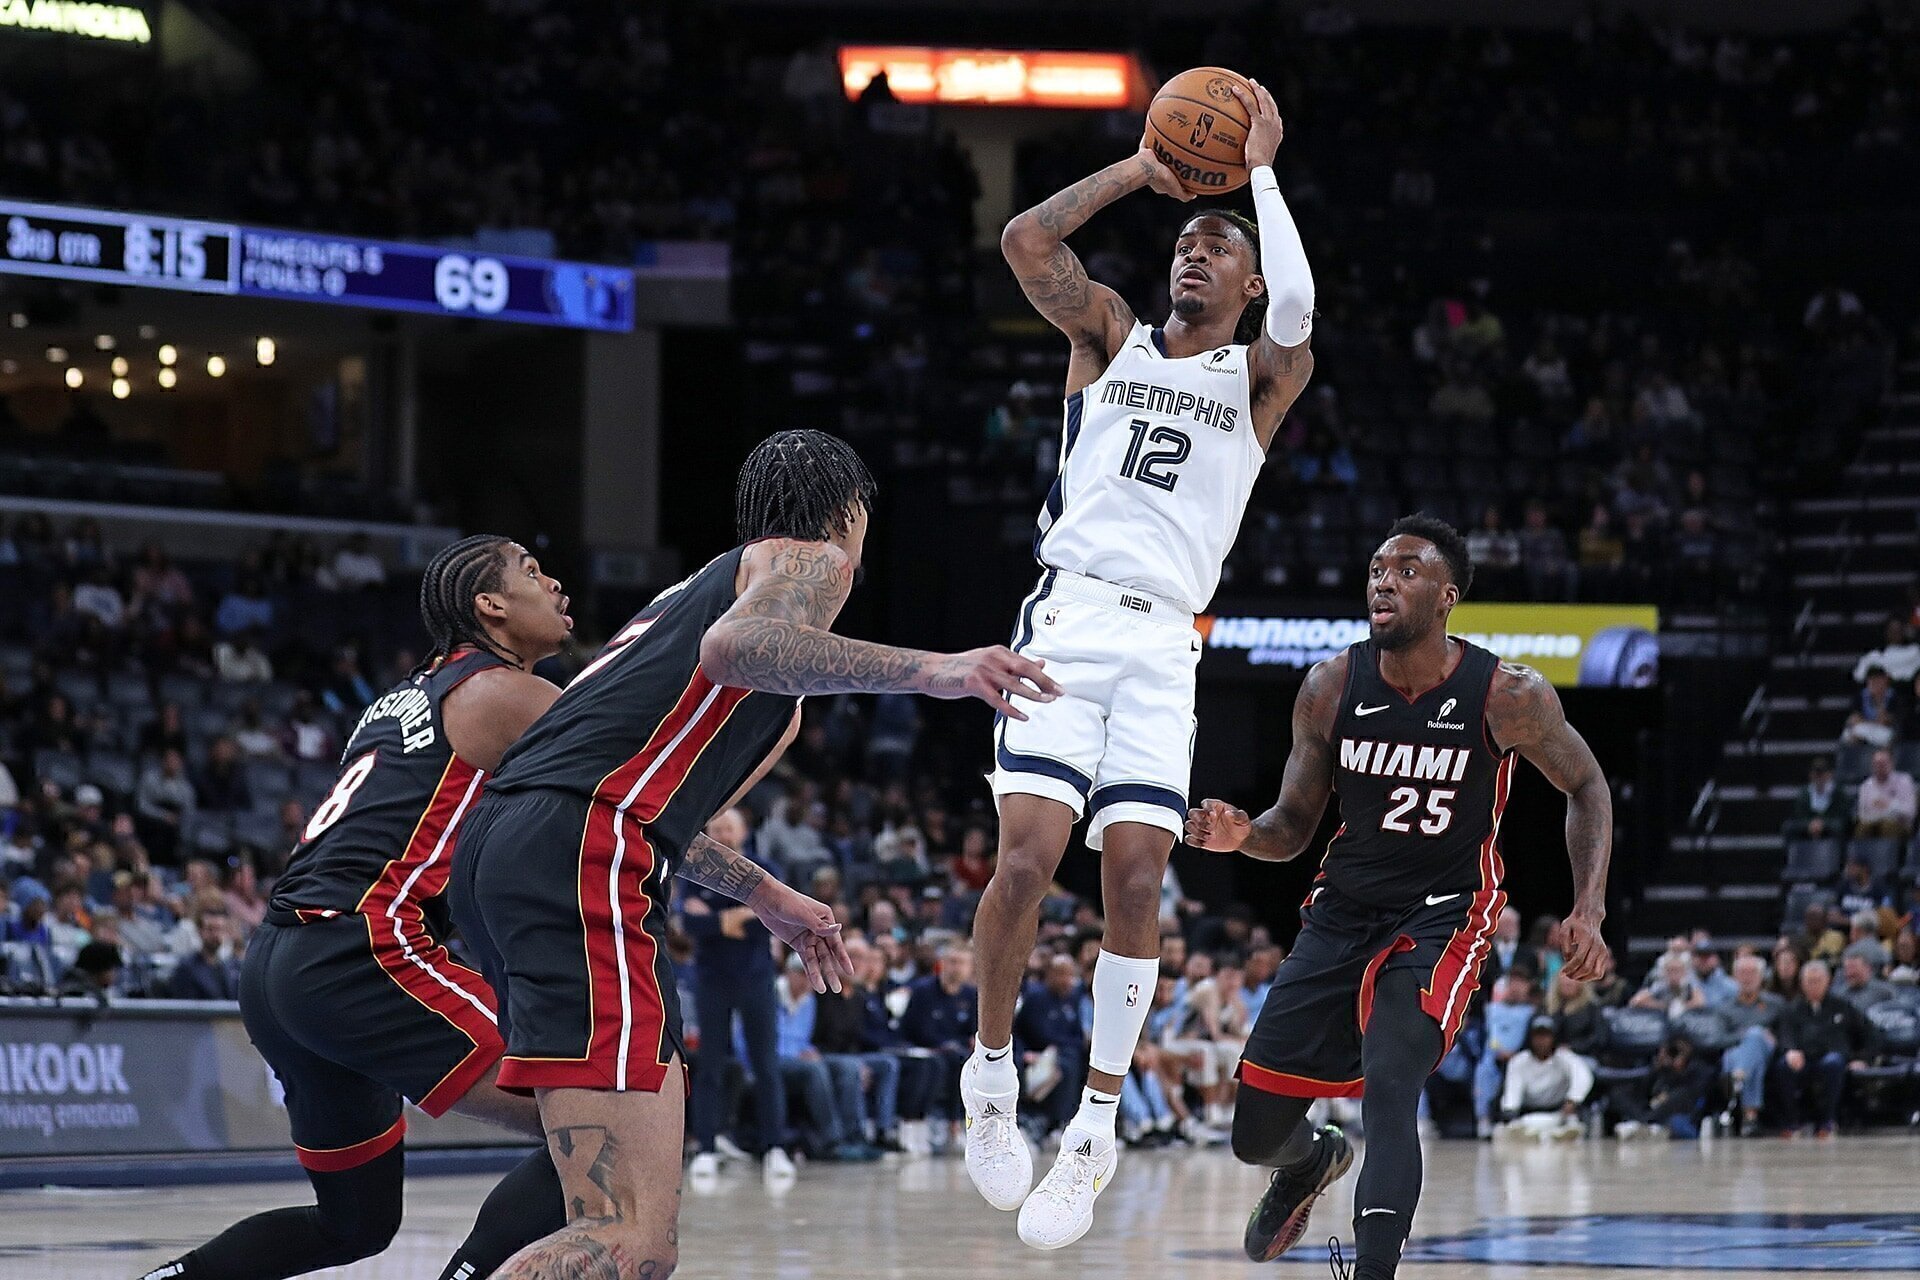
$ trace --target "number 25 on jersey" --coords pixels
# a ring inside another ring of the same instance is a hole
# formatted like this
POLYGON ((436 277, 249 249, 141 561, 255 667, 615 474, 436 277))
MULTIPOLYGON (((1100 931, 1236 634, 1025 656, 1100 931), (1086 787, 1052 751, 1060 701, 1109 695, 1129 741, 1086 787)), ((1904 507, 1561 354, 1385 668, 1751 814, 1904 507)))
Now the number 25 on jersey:
POLYGON ((1453 818, 1451 803, 1457 792, 1455 788, 1435 788, 1426 792, 1424 807, 1420 789, 1404 785, 1392 791, 1388 797, 1389 807, 1381 820, 1381 830, 1399 834, 1411 834, 1416 823, 1420 833, 1427 836, 1439 836, 1447 830, 1453 818))

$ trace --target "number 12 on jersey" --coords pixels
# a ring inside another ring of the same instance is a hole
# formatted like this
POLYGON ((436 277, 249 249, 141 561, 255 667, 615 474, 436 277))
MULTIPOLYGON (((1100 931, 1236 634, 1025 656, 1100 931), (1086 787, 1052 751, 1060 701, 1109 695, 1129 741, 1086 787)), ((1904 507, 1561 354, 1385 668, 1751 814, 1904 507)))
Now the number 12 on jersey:
MULTIPOLYGON (((1404 786, 1395 789, 1388 797, 1390 806, 1381 819, 1381 830, 1399 834, 1411 834, 1415 826, 1408 820, 1410 814, 1422 809, 1422 796, 1419 788, 1404 786)), ((1434 788, 1425 794, 1424 815, 1417 820, 1418 829, 1425 836, 1439 836, 1450 826, 1453 815, 1451 804, 1458 790, 1453 788, 1434 788)))
POLYGON ((1133 438, 1122 464, 1121 475, 1170 492, 1175 489, 1179 476, 1172 470, 1188 459, 1193 443, 1186 433, 1166 425, 1155 427, 1146 419, 1134 419, 1128 425, 1133 438), (1148 443, 1165 447, 1143 452, 1143 446, 1148 443))

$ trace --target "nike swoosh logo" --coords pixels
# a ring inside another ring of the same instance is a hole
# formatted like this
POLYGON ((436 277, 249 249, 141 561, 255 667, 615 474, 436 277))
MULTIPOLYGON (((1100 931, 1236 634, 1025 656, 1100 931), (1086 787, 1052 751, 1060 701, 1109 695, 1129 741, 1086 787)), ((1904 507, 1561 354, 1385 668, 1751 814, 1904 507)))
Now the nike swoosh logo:
POLYGON ((1356 706, 1354 713, 1356 717, 1362 718, 1387 709, 1390 704, 1382 704, 1377 706, 1369 707, 1363 704, 1356 706))
POLYGON ((1362 1211, 1361 1217, 1370 1216, 1376 1214, 1391 1214, 1397 1212, 1389 1208, 1370 1208, 1362 1211))
MULTIPOLYGON (((1425 900, 1426 904, 1430 906, 1437 905, 1451 900, 1461 896, 1459 893, 1444 895, 1428 895, 1425 900)), ((1385 1212, 1390 1212, 1390 1210, 1382 1210, 1385 1212)))

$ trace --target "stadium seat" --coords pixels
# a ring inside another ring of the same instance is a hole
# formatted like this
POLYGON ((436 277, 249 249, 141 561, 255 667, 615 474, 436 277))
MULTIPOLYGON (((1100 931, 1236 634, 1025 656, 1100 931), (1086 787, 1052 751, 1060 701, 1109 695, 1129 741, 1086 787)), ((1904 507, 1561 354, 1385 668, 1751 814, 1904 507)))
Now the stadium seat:
POLYGON ((196 814, 183 823, 181 840, 198 856, 223 856, 230 851, 232 843, 231 826, 225 814, 196 814))
POLYGON ((205 707, 188 714, 189 736, 205 741, 223 736, 228 733, 233 719, 230 713, 218 707, 205 707))
POLYGON ((1900 743, 1895 749, 1895 770, 1920 778, 1920 741, 1900 743))
POLYGON ((99 678, 91 672, 64 668, 54 675, 54 689, 68 701, 74 709, 89 708, 101 701, 102 693, 99 678))
POLYGON ((84 771, 80 757, 72 753, 51 749, 41 749, 35 753, 33 764, 35 774, 43 781, 54 783, 64 792, 78 786, 83 779, 84 771))
POLYGON ((1669 1020, 1658 1010, 1624 1007, 1604 1010, 1602 1015, 1608 1029, 1601 1062, 1595 1066, 1596 1082, 1608 1085, 1641 1082, 1651 1078, 1653 1058, 1669 1033, 1669 1020))
POLYGON ((149 707, 153 704, 152 686, 144 673, 120 672, 108 677, 106 689, 108 701, 117 707, 149 707))
POLYGON ((1673 1031, 1689 1040, 1702 1052, 1719 1053, 1732 1044, 1736 1038, 1726 1019, 1714 1009, 1694 1009, 1683 1012, 1672 1024, 1673 1031))
POLYGON ((1920 883, 1920 836, 1916 836, 1908 846, 1905 862, 1900 873, 1901 880, 1910 883, 1920 883))
POLYGON ((332 789, 338 770, 333 762, 324 761, 301 761, 295 767, 295 789, 302 797, 317 793, 323 796, 332 789))
POLYGON ((1855 838, 1847 844, 1847 859, 1862 861, 1869 867, 1876 879, 1883 879, 1893 874, 1900 862, 1902 842, 1897 838, 1855 838))
POLYGON ((276 855, 285 853, 283 833, 277 813, 252 810, 236 816, 233 826, 233 833, 238 842, 262 852, 276 855))
POLYGON ((278 802, 293 793, 294 785, 292 776, 287 764, 274 760, 256 760, 245 765, 245 774, 249 793, 257 806, 267 801, 277 806, 278 802))
POLYGON ((160 699, 164 702, 178 703, 184 712, 190 713, 206 704, 209 697, 209 683, 191 675, 171 674, 161 679, 159 689, 160 699))
POLYGON ((1780 877, 1783 882, 1802 883, 1824 883, 1832 880, 1840 873, 1842 844, 1838 839, 1790 840, 1787 845, 1787 858, 1780 877))
POLYGON ((250 701, 259 702, 265 686, 251 682, 238 683, 220 682, 212 686, 211 705, 231 715, 237 713, 250 701))
POLYGON ((10 686, 24 684, 30 679, 34 662, 31 650, 24 646, 16 645, 0 645, 0 677, 10 686))
POLYGON ((1796 884, 1787 890, 1780 932, 1792 934, 1803 927, 1806 909, 1816 903, 1830 906, 1832 897, 1830 892, 1812 884, 1796 884))
POLYGON ((94 783, 110 794, 122 797, 131 796, 137 788, 138 768, 132 756, 118 751, 96 750, 87 755, 83 771, 87 780, 94 783))
POLYGON ((1871 767, 1871 759, 1875 748, 1859 743, 1842 743, 1835 750, 1835 766, 1836 778, 1840 785, 1849 787, 1857 785, 1867 777, 1871 767))

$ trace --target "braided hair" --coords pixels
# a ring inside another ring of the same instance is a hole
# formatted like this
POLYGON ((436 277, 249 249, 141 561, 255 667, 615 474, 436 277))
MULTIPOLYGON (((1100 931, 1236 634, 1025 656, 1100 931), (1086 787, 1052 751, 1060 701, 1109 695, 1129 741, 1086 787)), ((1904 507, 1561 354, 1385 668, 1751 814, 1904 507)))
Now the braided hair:
MULTIPOLYGON (((1220 206, 1196 211, 1183 226, 1183 233, 1195 222, 1204 218, 1215 218, 1229 223, 1246 240, 1254 255, 1257 274, 1260 249, 1259 231, 1255 222, 1237 211, 1220 206)), ((1260 335, 1269 303, 1268 297, 1264 289, 1259 295, 1247 301, 1236 325, 1234 340, 1236 344, 1251 345, 1260 335)))
POLYGON ((481 534, 460 539, 439 552, 428 565, 421 580, 420 612, 433 646, 414 674, 431 671, 464 645, 471 645, 515 665, 522 665, 518 655, 495 643, 478 617, 474 602, 477 594, 498 591, 504 580, 505 551, 513 541, 501 535, 481 534))
POLYGON ((741 543, 776 537, 818 542, 848 529, 848 509, 856 503, 870 511, 877 491, 873 476, 853 448, 835 436, 813 430, 786 430, 770 436, 754 449, 741 468, 736 489, 736 528, 741 543))

